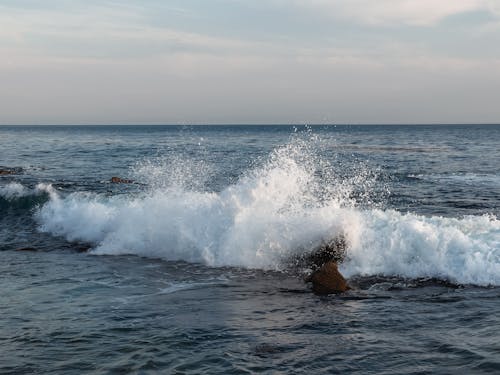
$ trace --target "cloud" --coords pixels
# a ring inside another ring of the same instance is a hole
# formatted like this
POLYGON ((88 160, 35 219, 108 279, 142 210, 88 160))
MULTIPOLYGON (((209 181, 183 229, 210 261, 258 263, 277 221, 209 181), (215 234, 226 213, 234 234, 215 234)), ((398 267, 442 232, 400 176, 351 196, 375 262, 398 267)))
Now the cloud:
POLYGON ((297 6, 317 11, 320 10, 326 12, 332 16, 348 19, 364 24, 373 25, 403 25, 426 26, 434 25, 446 18, 451 16, 469 12, 475 12, 482 11, 487 12, 498 18, 500 14, 500 6, 497 1, 493 0, 383 0, 351 0, 347 1, 343 0, 295 0, 294 2, 297 6))
POLYGON ((21 9, 8 9, 0 6, 0 39, 3 51, 10 50, 8 58, 23 57, 31 57, 38 55, 44 58, 78 57, 91 58, 121 58, 125 57, 140 58, 186 51, 208 53, 206 52, 221 53, 225 51, 242 51, 254 48, 257 43, 246 42, 228 37, 215 36, 165 27, 156 27, 148 24, 147 18, 142 12, 142 8, 99 6, 94 5, 69 9, 21 9))
POLYGON ((161 1, 132 2, 127 0, 108 2, 89 1, 59 2, 55 0, 51 4, 30 8, 0 6, 0 123, 80 123, 287 122, 358 122, 497 121, 500 115, 496 101, 500 85, 500 56, 492 51, 499 29, 488 25, 489 35, 471 36, 471 30, 496 19, 500 13, 498 2, 484 0, 440 1, 380 0, 271 0, 261 3, 248 0, 219 0, 208 5, 201 2, 180 3, 184 8, 175 8, 176 1, 169 2, 167 14, 161 1), (459 24, 440 21, 465 12, 485 12, 489 15, 471 23, 459 24), (266 24, 258 17, 263 14, 269 17, 266 24), (238 29, 241 18, 247 23, 238 29), (230 12, 222 12, 230 4, 230 12))

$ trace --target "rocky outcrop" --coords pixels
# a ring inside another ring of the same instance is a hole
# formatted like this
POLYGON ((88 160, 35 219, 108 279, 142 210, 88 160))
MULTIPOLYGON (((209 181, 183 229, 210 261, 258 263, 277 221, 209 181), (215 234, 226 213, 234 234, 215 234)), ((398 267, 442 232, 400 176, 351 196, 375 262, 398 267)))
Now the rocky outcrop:
POLYGON ((338 270, 337 264, 333 261, 328 261, 322 266, 317 270, 312 273, 306 281, 312 282, 312 286, 313 292, 320 295, 335 294, 346 292, 350 288, 342 274, 338 270))
POLYGON ((134 183, 134 181, 129 179, 124 179, 119 177, 113 176, 110 180, 111 183, 116 183, 129 184, 134 183))

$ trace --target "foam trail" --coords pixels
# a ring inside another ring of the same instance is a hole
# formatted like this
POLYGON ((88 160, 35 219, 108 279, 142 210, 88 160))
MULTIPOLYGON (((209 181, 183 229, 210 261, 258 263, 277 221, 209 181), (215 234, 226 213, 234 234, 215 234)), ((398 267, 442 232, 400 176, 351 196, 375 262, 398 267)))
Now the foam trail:
MULTIPOLYGON (((344 234, 349 242, 348 258, 341 268, 348 276, 381 274, 411 277, 437 277, 463 283, 500 285, 500 221, 491 216, 473 216, 460 219, 421 216, 374 208, 360 209, 350 197, 354 188, 364 184, 369 188, 372 182, 362 172, 364 183, 357 174, 350 180, 339 180, 324 162, 314 157, 307 143, 296 141, 275 151, 265 165, 250 172, 236 183, 217 193, 203 191, 186 183, 183 179, 161 177, 161 181, 184 181, 170 184, 163 182, 139 196, 105 196, 88 193, 74 193, 64 198, 52 193, 51 198, 36 214, 41 230, 75 240, 93 242, 95 254, 127 254, 204 263, 213 266, 236 266, 267 269, 282 269, 285 260, 294 254, 312 249, 323 240, 344 234), (322 170, 318 175, 318 164, 322 170)), ((162 168, 165 172, 151 172, 168 174, 164 167, 153 163, 148 168, 162 168)), ((180 173, 179 168, 173 168, 174 173, 180 173)))

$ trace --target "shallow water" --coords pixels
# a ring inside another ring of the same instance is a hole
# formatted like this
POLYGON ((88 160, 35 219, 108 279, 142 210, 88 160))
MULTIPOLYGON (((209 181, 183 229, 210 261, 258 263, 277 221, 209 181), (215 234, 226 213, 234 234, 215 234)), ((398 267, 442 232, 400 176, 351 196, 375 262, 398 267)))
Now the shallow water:
POLYGON ((0 297, 0 372, 5 373, 129 373, 248 373, 257 372, 300 373, 304 371, 354 373, 497 373, 500 368, 500 322, 496 312, 500 306, 500 203, 500 126, 428 126, 316 127, 309 129, 286 127, 137 127, 0 127, 0 165, 24 168, 23 174, 0 176, 0 262, 3 291, 0 297), (341 296, 317 297, 302 280, 307 271, 287 269, 289 257, 310 251, 325 238, 345 234, 349 242, 347 258, 341 268, 354 289, 341 296), (110 184, 111 176, 133 178, 136 184, 110 184), (38 251, 15 251, 28 246, 38 251))

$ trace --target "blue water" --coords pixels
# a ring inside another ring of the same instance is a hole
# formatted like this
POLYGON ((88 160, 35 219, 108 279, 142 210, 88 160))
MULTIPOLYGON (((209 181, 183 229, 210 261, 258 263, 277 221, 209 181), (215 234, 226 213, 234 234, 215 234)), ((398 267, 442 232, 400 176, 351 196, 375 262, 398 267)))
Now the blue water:
POLYGON ((500 365, 500 229, 500 126, 496 125, 441 126, 26 126, 0 127, 0 169, 16 168, 14 174, 0 175, 0 373, 302 373, 310 370, 319 373, 499 373, 500 365), (309 270, 290 266, 290 260, 341 234, 348 242, 347 257, 339 268, 354 288, 341 296, 316 297, 303 279, 309 270), (113 175, 135 181, 129 184, 112 184, 113 175))

